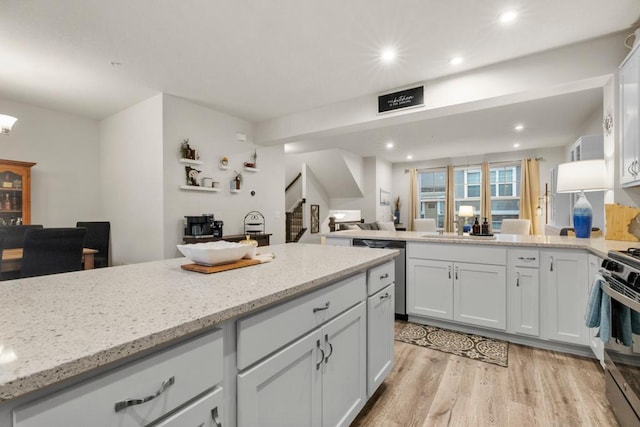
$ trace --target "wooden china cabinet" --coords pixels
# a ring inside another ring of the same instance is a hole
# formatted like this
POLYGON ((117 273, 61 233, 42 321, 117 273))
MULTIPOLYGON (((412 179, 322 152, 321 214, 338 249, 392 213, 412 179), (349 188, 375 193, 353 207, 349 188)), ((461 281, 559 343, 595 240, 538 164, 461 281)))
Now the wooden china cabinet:
POLYGON ((31 224, 31 169, 36 163, 0 159, 0 225, 31 224))

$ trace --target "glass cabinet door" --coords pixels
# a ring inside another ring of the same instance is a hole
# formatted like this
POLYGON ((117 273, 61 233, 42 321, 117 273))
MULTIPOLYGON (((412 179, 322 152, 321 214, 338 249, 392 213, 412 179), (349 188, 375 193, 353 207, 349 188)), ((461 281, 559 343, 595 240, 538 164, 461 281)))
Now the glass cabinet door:
POLYGON ((31 183, 31 168, 35 163, 6 160, 0 159, 0 226, 5 226, 27 224, 31 224, 31 195, 30 191, 31 183))

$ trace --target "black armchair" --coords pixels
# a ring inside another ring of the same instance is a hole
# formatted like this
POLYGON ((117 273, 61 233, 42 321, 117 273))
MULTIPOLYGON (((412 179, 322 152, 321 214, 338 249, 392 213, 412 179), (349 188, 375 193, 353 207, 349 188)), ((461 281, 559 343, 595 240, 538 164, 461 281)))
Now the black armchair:
POLYGON ((106 221, 97 221, 93 222, 77 222, 77 227, 82 227, 87 229, 84 247, 98 250, 99 252, 94 255, 94 267, 97 268, 105 267, 109 266, 110 227, 110 222, 106 221))
POLYGON ((26 231, 24 239, 23 254, 21 272, 21 277, 28 277, 82 270, 82 256, 85 236, 88 231, 84 228, 45 228, 43 229, 30 229, 26 231))

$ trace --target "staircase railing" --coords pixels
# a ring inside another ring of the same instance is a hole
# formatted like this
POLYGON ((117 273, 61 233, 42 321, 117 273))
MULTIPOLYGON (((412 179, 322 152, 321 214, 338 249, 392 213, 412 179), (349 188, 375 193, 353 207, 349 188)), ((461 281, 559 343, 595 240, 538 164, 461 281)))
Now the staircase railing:
POLYGON ((304 205, 307 201, 304 199, 300 199, 296 204, 292 210, 286 213, 286 243, 294 242, 298 242, 302 236, 306 232, 306 228, 304 228, 304 205))

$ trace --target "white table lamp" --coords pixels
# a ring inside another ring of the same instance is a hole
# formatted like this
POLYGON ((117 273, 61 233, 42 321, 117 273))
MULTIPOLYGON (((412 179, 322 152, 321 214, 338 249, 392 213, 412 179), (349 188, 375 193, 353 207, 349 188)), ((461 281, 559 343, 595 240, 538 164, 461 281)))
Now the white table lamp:
POLYGON ((466 218, 474 217, 474 210, 473 206, 469 205, 460 205, 458 213, 458 234, 462 235, 467 221, 466 218))
POLYGON ((590 191, 603 191, 607 189, 606 168, 605 163, 603 159, 587 160, 565 163, 558 165, 557 186, 557 193, 572 193, 579 192, 580 195, 574 206, 573 213, 573 224, 576 236, 580 238, 589 238, 591 233, 593 212, 592 207, 586 198, 584 193, 590 191))

